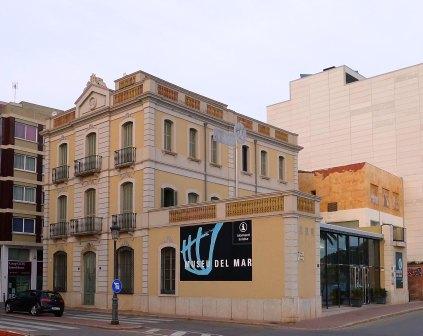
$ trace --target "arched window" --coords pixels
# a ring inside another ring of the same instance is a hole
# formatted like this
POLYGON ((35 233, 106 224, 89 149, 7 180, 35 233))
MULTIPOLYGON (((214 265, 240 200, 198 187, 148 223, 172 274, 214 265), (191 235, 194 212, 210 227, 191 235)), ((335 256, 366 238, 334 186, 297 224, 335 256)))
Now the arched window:
POLYGON ((242 171, 247 172, 249 171, 249 148, 247 145, 243 145, 242 148, 242 171))
POLYGON ((161 249, 161 294, 175 294, 175 248, 171 247, 165 247, 161 249))
POLYGON ((96 155, 96 133, 91 133, 86 136, 86 156, 92 156, 96 155))
POLYGON ((134 285, 134 252, 132 248, 128 247, 122 247, 117 250, 118 258, 118 276, 122 283, 122 292, 120 293, 127 294, 132 294, 134 290, 133 291, 134 285))
POLYGON ((58 197, 57 206, 57 220, 59 223, 62 222, 66 222, 67 220, 67 197, 64 195, 62 195, 58 197))
POLYGON ((285 158, 283 156, 279 156, 279 165, 278 169, 279 173, 279 180, 281 181, 285 181, 285 158))
POLYGON ((216 140, 215 141, 212 135, 211 140, 211 149, 210 147, 211 153, 211 163, 216 164, 217 166, 218 162, 218 144, 216 140))
POLYGON ((59 145, 58 150, 58 166, 66 166, 68 161, 67 156, 68 151, 68 147, 67 143, 63 143, 59 145))
POLYGON ((126 182, 121 185, 121 209, 122 213, 132 213, 133 211, 133 183, 131 182, 126 182))
POLYGON ((188 192, 188 203, 190 204, 194 203, 198 203, 199 199, 199 195, 198 194, 194 192, 190 192, 189 194, 188 192))
POLYGON ((173 122, 170 120, 166 119, 164 122, 164 150, 171 152, 172 150, 172 145, 173 127, 173 122))
POLYGON ((88 217, 94 217, 96 214, 96 190, 94 189, 89 189, 85 191, 85 216, 88 217))
POLYGON ((260 152, 261 156, 261 176, 267 176, 267 152, 263 150, 260 152))
POLYGON ((190 128, 189 131, 189 157, 193 158, 197 158, 197 130, 193 128, 190 128))
POLYGON ((67 291, 67 255, 66 253, 62 251, 57 251, 53 256, 53 289, 54 291, 65 292, 67 291))
POLYGON ((177 204, 177 192, 171 188, 167 187, 161 189, 161 206, 164 207, 176 206, 177 204))
POLYGON ((212 196, 211 199, 211 201, 219 201, 219 197, 216 196, 212 196))
POLYGON ((122 148, 134 147, 133 146, 133 123, 131 122, 126 122, 126 123, 122 125, 122 148))

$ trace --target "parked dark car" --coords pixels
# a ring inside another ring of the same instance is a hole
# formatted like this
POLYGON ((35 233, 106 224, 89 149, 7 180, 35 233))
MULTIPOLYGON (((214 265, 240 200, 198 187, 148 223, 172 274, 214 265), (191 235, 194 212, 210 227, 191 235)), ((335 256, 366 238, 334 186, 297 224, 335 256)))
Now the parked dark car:
POLYGON ((43 312, 55 313, 53 314, 58 317, 63 315, 64 307, 64 300, 58 292, 49 291, 31 290, 20 292, 15 296, 5 301, 5 309, 6 313, 10 313, 16 311, 24 312, 28 312, 32 315, 35 316, 43 312))

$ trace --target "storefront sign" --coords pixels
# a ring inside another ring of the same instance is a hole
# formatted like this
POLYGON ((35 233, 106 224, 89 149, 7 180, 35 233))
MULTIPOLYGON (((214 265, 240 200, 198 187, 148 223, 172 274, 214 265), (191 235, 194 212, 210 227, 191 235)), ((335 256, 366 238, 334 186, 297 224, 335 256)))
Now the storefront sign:
POLYGON ((9 276, 26 276, 31 275, 31 262, 13 261, 9 261, 8 264, 8 272, 9 276))
POLYGON ((402 252, 396 252, 395 256, 396 256, 395 276, 396 280, 396 288, 403 288, 403 259, 402 252))
POLYGON ((252 224, 250 219, 245 221, 240 221, 211 224, 196 226, 180 227, 180 281, 252 281, 252 224))

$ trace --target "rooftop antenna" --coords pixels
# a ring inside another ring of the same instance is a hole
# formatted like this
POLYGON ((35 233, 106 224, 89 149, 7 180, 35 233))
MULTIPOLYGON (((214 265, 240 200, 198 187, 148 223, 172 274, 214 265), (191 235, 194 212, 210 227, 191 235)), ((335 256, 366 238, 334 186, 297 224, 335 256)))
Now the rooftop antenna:
POLYGON ((14 98, 13 102, 16 103, 16 95, 18 87, 18 82, 12 82, 12 88, 14 91, 14 98))

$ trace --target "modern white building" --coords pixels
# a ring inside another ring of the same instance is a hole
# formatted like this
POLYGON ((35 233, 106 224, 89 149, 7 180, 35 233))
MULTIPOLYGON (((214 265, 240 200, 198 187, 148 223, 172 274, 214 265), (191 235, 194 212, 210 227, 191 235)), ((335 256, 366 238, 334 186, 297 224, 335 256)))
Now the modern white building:
POLYGON ((299 144, 304 147, 299 156, 299 169, 312 170, 361 162, 368 162, 403 178, 404 188, 404 221, 407 228, 408 252, 409 261, 423 261, 423 170, 423 63, 410 67, 367 78, 346 66, 332 67, 312 75, 304 75, 290 83, 290 99, 267 107, 268 122, 288 130, 295 130, 299 135, 299 144))

